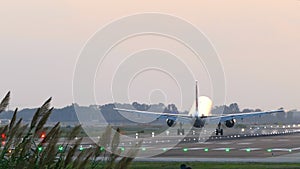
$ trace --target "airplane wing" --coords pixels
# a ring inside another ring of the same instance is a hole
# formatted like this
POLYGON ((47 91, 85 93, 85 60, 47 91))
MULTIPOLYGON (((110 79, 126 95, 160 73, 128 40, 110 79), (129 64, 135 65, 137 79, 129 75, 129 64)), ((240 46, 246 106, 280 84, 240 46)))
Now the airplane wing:
POLYGON ((251 117, 264 115, 269 114, 284 112, 284 110, 274 110, 272 111, 258 112, 242 113, 230 114, 218 116, 211 116, 206 118, 210 120, 215 120, 219 119, 220 122, 224 122, 228 120, 237 119, 242 119, 251 117))
POLYGON ((167 116, 167 118, 170 117, 175 117, 177 118, 179 122, 186 123, 190 123, 195 119, 192 116, 185 114, 166 113, 158 112, 143 111, 128 109, 114 108, 114 110, 132 113, 138 113, 142 114, 159 115, 160 117, 163 116, 167 116))
POLYGON ((170 113, 156 112, 144 111, 134 110, 128 109, 114 108, 114 110, 126 112, 138 113, 143 114, 151 114, 155 115, 168 116, 176 116, 181 117, 192 118, 192 116, 185 114, 180 114, 170 113))
MULTIPOLYGON (((207 116, 202 118, 211 121, 215 121, 224 122, 228 120, 237 119, 242 119, 251 117, 264 115, 282 112, 284 112, 284 110, 273 110, 273 111, 255 112, 243 113, 229 114, 217 116, 207 116)), ((148 114, 164 116, 174 116, 179 117, 180 121, 190 121, 194 118, 192 116, 185 114, 166 113, 158 112, 143 111, 135 110, 128 109, 114 108, 114 110, 127 112, 144 114, 148 114)))

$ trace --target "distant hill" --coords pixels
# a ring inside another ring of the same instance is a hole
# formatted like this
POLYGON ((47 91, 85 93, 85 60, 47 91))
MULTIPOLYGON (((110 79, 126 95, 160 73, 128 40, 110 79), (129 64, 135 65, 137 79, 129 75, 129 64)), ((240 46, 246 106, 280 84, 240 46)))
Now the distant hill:
MULTIPOLYGON (((78 122, 77 116, 74 109, 74 105, 70 105, 60 109, 53 109, 53 111, 49 118, 48 122, 55 122, 59 121, 70 122, 78 122)), ((18 110, 17 118, 21 118, 26 122, 31 121, 32 118, 37 109, 38 108, 35 108, 31 109, 27 108, 19 111, 18 110)), ((12 115, 13 115, 13 111, 12 111, 1 112, 0 117, 2 119, 11 119, 12 115)))
MULTIPOLYGON (((169 112, 178 113, 176 106, 172 104, 167 106, 162 104, 152 105, 140 104, 136 102, 132 104, 118 104, 120 103, 113 104, 109 104, 100 106, 94 105, 88 106, 81 106, 74 104, 58 109, 55 108, 50 116, 48 121, 49 123, 61 121, 60 122, 78 123, 79 121, 78 119, 83 122, 100 122, 103 116, 108 122, 115 123, 122 123, 126 122, 129 123, 133 123, 112 108, 116 107, 129 108, 133 108, 139 110, 144 110, 159 111, 163 110, 163 112, 169 112)), ((18 111, 17 118, 22 118, 26 122, 30 122, 33 116, 37 109, 38 108, 34 108, 30 109, 26 108, 18 111)), ((0 119, 11 119, 14 111, 5 111, 0 114, 0 119)))
MULTIPOLYGON (((160 104, 148 105, 135 102, 131 104, 122 104, 118 103, 102 105, 81 106, 74 104, 58 109, 54 109, 48 121, 51 123, 56 122, 78 123, 80 121, 78 119, 83 122, 91 122, 99 123, 103 118, 110 123, 134 123, 140 118, 148 117, 144 115, 132 115, 131 120, 128 119, 127 114, 126 117, 113 109, 114 107, 131 109, 135 109, 145 111, 161 112, 174 113, 180 113, 175 105, 171 104, 166 106, 160 102, 160 104)), ((278 123, 282 124, 287 123, 293 123, 298 124, 300 121, 300 112, 296 110, 293 110, 286 113, 281 113, 273 115, 267 115, 260 117, 252 118, 243 120, 244 123, 255 123, 259 121, 261 123, 278 123)), ((224 114, 245 112, 262 111, 259 109, 245 109, 241 111, 236 103, 234 103, 228 106, 217 106, 213 108, 212 112, 217 114, 223 112, 224 114)), ((22 118, 26 122, 30 122, 37 108, 31 109, 26 108, 19 111, 17 118, 22 118)), ((11 119, 13 112, 11 111, 7 111, 0 114, 0 119, 11 119)), ((182 113, 188 113, 186 111, 182 113)), ((161 121, 157 121, 158 123, 161 121)))

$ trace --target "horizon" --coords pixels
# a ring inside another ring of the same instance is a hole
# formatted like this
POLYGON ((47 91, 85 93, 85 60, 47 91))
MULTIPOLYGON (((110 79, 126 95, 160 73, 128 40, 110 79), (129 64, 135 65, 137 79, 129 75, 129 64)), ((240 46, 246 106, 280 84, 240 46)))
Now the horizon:
MULTIPOLYGON (((260 108, 264 110, 273 110, 282 107, 287 110, 300 109, 300 89, 299 65, 300 43, 300 1, 296 0, 287 1, 259 0, 238 2, 233 0, 216 2, 207 0, 196 2, 191 1, 185 2, 166 1, 157 3, 134 1, 130 3, 114 1, 109 2, 69 1, 62 2, 57 0, 39 2, 31 0, 24 2, 2 1, 0 9, 2 25, 0 33, 0 56, 1 60, 0 69, 2 79, 0 91, 0 98, 11 90, 12 94, 10 108, 23 107, 37 107, 46 99, 52 96, 52 106, 57 107, 62 107, 74 102, 73 83, 78 58, 89 38, 106 25, 126 16, 147 12, 168 14, 183 19, 198 28, 208 39, 215 48, 225 75, 225 95, 224 104, 238 103, 240 107, 260 108)), ((196 69, 193 78, 180 77, 179 80, 188 81, 184 87, 189 88, 187 96, 182 100, 178 87, 172 80, 154 71, 145 73, 143 77, 136 77, 128 87, 128 102, 136 101, 149 103, 157 101, 179 105, 180 109, 186 110, 190 108, 194 98, 192 85, 195 79, 199 81, 199 95, 213 96, 210 76, 204 66, 193 62, 192 53, 173 40, 163 37, 148 35, 125 40, 126 42, 119 44, 108 56, 106 63, 110 63, 98 69, 94 79, 95 91, 94 95, 95 103, 101 104, 115 101, 110 90, 102 91, 111 79, 115 68, 124 57, 145 48, 159 48, 174 52, 178 58, 190 67, 196 69), (101 70, 106 70, 105 75, 101 75, 101 70)), ((214 104, 219 105, 222 101, 216 99, 214 104)))
MULTIPOLYGON (((65 106, 60 107, 50 106, 53 107, 55 109, 62 109, 70 106, 77 105, 81 107, 102 106, 110 104, 121 104, 125 105, 126 104, 131 105, 135 102, 136 102, 139 104, 154 105, 164 104, 165 108, 166 107, 169 105, 173 104, 176 106, 174 103, 165 104, 163 103, 151 103, 153 104, 147 103, 134 101, 134 102, 130 103, 121 103, 117 102, 107 103, 96 105, 98 104, 85 105, 81 105, 76 103, 72 103, 64 105, 65 106)), ((232 102, 234 103, 231 103, 223 105, 214 105, 212 106, 212 110, 217 108, 219 107, 226 106, 228 107, 233 104, 237 104, 239 108, 240 112, 247 109, 254 110, 260 109, 262 111, 269 111, 271 110, 266 110, 259 107, 242 107, 238 104, 240 103, 232 102)), ((8 105, 8 109, 3 112, 12 111, 13 111, 17 108, 18 108, 19 111, 26 109, 36 109, 40 107, 41 106, 33 107, 19 107, 11 108, 8 105)), ((290 111, 300 111, 297 109, 284 109, 286 113, 290 111)), ((177 110, 182 113, 183 112, 190 111, 188 110, 177 110)), ((282 108, 282 107, 278 108, 271 109, 274 110, 278 110, 282 108)))

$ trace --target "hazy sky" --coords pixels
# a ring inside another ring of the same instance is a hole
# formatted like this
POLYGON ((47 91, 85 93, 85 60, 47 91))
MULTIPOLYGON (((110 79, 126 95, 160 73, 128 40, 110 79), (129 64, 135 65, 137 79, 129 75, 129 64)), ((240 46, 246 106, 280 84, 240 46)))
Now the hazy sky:
POLYGON ((195 2, 191 1, 158 1, 154 0, 148 1, 109 1, 103 2, 99 1, 53 0, 42 1, 34 0, 21 1, 13 0, 8 1, 0 0, 0 72, 1 78, 0 95, 4 96, 9 89, 12 93, 11 107, 36 107, 49 97, 53 95, 53 105, 58 108, 72 103, 72 80, 77 58, 86 41, 100 28, 113 20, 129 15, 146 12, 160 12, 180 17, 188 21, 200 29, 210 40, 217 50, 224 68, 226 80, 226 103, 237 102, 242 108, 249 107, 253 108, 274 109, 281 107, 289 109, 300 108, 300 1, 294 0, 246 0, 242 1, 234 0, 208 0, 195 2))

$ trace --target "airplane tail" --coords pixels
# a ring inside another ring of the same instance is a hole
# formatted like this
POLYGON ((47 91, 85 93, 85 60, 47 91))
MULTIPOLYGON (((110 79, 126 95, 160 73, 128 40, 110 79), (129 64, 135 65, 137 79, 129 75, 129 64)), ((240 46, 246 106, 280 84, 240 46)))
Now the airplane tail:
POLYGON ((189 115, 195 117, 195 116, 202 117, 211 115, 212 102, 210 98, 206 96, 198 96, 198 83, 196 80, 195 91, 195 101, 191 109, 190 110, 189 115), (200 106, 199 104, 200 102, 200 106))
POLYGON ((195 112, 198 113, 198 85, 196 80, 195 91, 195 96, 196 94, 195 102, 196 100, 195 112))

